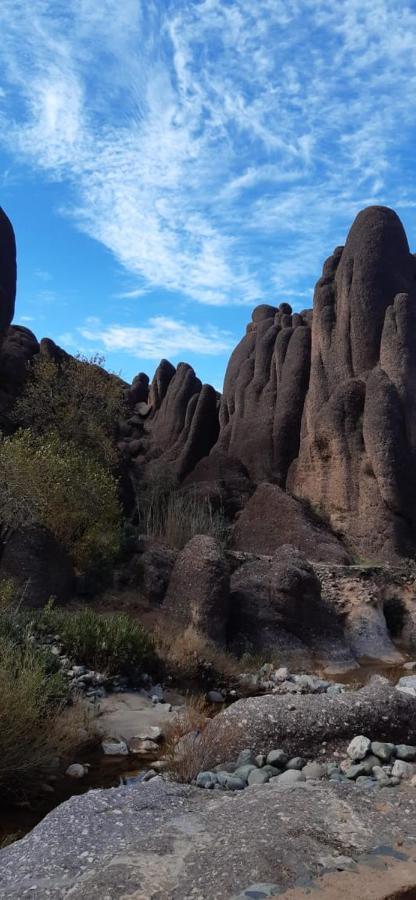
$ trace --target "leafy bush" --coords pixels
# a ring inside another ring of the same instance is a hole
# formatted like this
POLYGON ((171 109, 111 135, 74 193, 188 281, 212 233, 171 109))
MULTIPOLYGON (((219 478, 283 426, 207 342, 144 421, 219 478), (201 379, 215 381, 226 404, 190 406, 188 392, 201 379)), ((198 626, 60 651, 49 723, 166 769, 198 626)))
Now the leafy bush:
POLYGON ((138 504, 139 527, 142 533, 162 538, 171 546, 181 549, 194 535, 205 534, 215 537, 222 543, 226 543, 227 527, 223 508, 215 509, 210 498, 202 496, 192 491, 182 491, 177 489, 169 479, 153 479, 144 487, 139 495, 138 504))
POLYGON ((108 675, 120 674, 132 676, 154 666, 156 659, 154 642, 138 623, 125 614, 100 615, 90 608, 72 612, 57 610, 48 605, 40 615, 39 626, 58 633, 67 654, 79 663, 84 664, 108 675))
POLYGON ((71 755, 90 732, 90 722, 85 708, 77 703, 71 707, 66 707, 66 685, 61 674, 50 674, 42 654, 27 639, 18 644, 2 635, 0 641, 0 793, 19 794, 23 792, 32 793, 43 777, 51 771, 57 758, 66 758, 71 755))
POLYGON ((121 511, 117 493, 117 482, 105 467, 85 451, 68 442, 63 442, 55 431, 38 438, 29 430, 22 430, 0 442, 0 507, 3 528, 12 530, 35 523, 44 525, 69 552, 78 569, 84 570, 96 563, 112 559, 118 551, 121 531, 121 511))
POLYGON ((57 362, 45 355, 40 354, 31 362, 25 388, 13 411, 13 418, 19 426, 31 429, 38 436, 55 429, 64 441, 71 441, 93 453, 107 465, 113 465, 117 459, 115 437, 118 421, 125 414, 124 399, 124 383, 116 376, 103 369, 104 358, 97 355, 90 358, 68 356, 57 362))

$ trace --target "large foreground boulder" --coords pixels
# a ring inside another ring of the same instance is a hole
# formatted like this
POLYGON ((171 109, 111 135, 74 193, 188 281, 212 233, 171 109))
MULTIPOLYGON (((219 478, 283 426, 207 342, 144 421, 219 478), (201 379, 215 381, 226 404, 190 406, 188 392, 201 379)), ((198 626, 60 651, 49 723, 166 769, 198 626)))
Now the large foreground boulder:
POLYGON ((179 554, 176 560, 165 599, 164 606, 176 624, 183 628, 192 627, 203 636, 221 646, 225 644, 229 601, 229 573, 227 561, 221 546, 215 538, 207 535, 197 535, 190 540, 179 554))
POLYGON ((253 553, 270 554, 283 545, 290 544, 303 553, 308 560, 344 564, 351 562, 351 556, 341 542, 324 522, 307 510, 305 506, 275 484, 261 483, 244 508, 233 530, 232 545, 234 549, 253 553))
POLYGON ((274 896, 286 900, 316 895, 325 900, 363 897, 374 900, 413 895, 411 890, 416 881, 414 842, 416 835, 414 787, 401 790, 384 789, 374 794, 355 786, 312 781, 282 790, 271 785, 255 786, 235 795, 206 791, 163 782, 160 777, 148 783, 108 790, 96 790, 74 797, 49 814, 30 835, 0 852, 0 893, 3 900, 19 900, 23 897, 84 900, 196 900, 244 900, 274 896))
POLYGON ((336 749, 359 734, 367 735, 371 740, 389 741, 410 744, 416 744, 416 698, 401 693, 385 678, 374 676, 367 686, 360 690, 333 695, 324 694, 316 695, 268 695, 239 700, 217 716, 208 726, 208 741, 214 748, 214 759, 221 763, 222 745, 227 746, 228 759, 234 759, 245 747, 251 747, 258 753, 267 753, 276 746, 281 747, 290 755, 313 756, 321 752, 323 743, 326 749, 336 749))
POLYGON ((4 546, 0 559, 0 580, 12 580, 17 586, 22 605, 32 607, 43 607, 52 596, 59 604, 69 600, 73 594, 75 578, 72 564, 65 550, 56 540, 50 532, 39 526, 31 526, 15 532, 11 535, 4 546))

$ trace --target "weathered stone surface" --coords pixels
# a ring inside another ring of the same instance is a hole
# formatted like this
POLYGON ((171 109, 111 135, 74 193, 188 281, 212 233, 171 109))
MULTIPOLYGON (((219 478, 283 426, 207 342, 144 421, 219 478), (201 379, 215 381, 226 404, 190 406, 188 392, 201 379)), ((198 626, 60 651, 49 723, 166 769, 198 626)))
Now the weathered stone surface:
POLYGON ((141 373, 135 380, 127 395, 138 420, 124 438, 124 442, 134 441, 135 468, 139 477, 165 477, 170 474, 181 481, 193 470, 200 459, 207 456, 218 436, 218 395, 210 385, 202 385, 191 366, 181 362, 176 369, 166 360, 162 360, 148 389, 145 376, 141 373), (141 408, 145 399, 146 409, 141 408))
POLYGON ((177 557, 169 584, 164 603, 164 607, 172 616, 176 624, 186 627, 191 626, 197 631, 219 645, 224 645, 226 640, 226 629, 228 618, 229 592, 229 573, 228 564, 220 544, 213 537, 205 535, 197 535, 189 541, 177 557))
POLYGON ((129 586, 138 588, 142 597, 154 605, 161 605, 165 596, 177 554, 177 550, 167 547, 151 538, 145 538, 140 540, 143 546, 143 552, 134 556, 129 565, 128 580, 129 586))
POLYGON ((291 306, 282 303, 279 309, 264 305, 255 309, 247 333, 231 356, 226 373, 220 411, 220 433, 216 448, 241 460, 253 481, 272 478, 284 486, 289 465, 298 453, 302 412, 309 379, 311 334, 308 319, 301 314, 292 315, 291 306))
MULTIPOLYGON (((178 900, 222 900, 248 894, 253 885, 275 885, 275 895, 294 887, 291 897, 304 897, 318 876, 346 866, 346 860, 351 859, 353 883, 346 884, 339 897, 361 897, 366 880, 381 875, 380 884, 388 889, 390 870, 397 861, 408 866, 415 857, 413 842, 416 835, 416 797, 414 788, 404 786, 401 792, 385 789, 377 794, 377 800, 354 785, 325 782, 307 782, 284 788, 281 784, 277 796, 276 783, 259 785, 232 794, 168 784, 158 777, 148 783, 104 791, 93 791, 71 799, 46 817, 29 836, 0 852, 0 893, 4 900, 20 900, 23 896, 61 900, 71 897, 87 900, 119 900, 123 897, 178 900)), ((367 895, 378 900, 395 893, 378 891, 367 895)), ((325 893, 325 899, 337 896, 333 888, 325 893)), ((343 871, 337 877, 351 874, 343 871)))
POLYGON ((11 326, 4 332, 0 348, 0 426, 8 432, 10 425, 8 415, 17 397, 21 391, 25 380, 28 362, 39 352, 39 344, 34 334, 27 328, 20 326, 11 326))
POLYGON ((29 526, 11 534, 3 548, 0 560, 0 579, 12 579, 19 588, 21 604, 32 607, 43 607, 52 595, 59 604, 69 600, 73 594, 75 586, 75 578, 72 564, 65 550, 47 530, 39 526, 29 526))
POLYGON ((351 561, 350 555, 341 542, 324 523, 307 511, 306 506, 291 496, 278 486, 266 482, 259 485, 255 492, 242 511, 233 530, 232 545, 235 549, 256 553, 270 554, 284 544, 290 544, 300 551, 310 560, 346 564, 351 561))
POLYGON ((415 284, 416 259, 410 252, 401 222, 393 211, 382 207, 370 207, 359 214, 352 227, 345 247, 337 249, 327 262, 315 292, 312 337, 312 356, 309 388, 304 410, 299 457, 292 467, 288 484, 295 494, 306 498, 328 515, 332 526, 347 535, 351 544, 370 557, 385 558, 411 554, 415 545, 414 520, 415 470, 416 322, 415 284))
POLYGON ((16 289, 16 247, 14 234, 12 226, 4 211, 0 207, 0 344, 4 333, 13 319, 16 289))
POLYGON ((416 700, 408 695, 401 694, 385 679, 374 677, 369 684, 358 692, 347 692, 337 696, 321 695, 267 695, 238 701, 219 714, 207 727, 209 736, 220 754, 221 743, 227 733, 227 752, 231 757, 236 755, 248 742, 256 753, 266 753, 278 743, 289 756, 298 753, 310 758, 320 753, 324 740, 328 751, 331 747, 337 749, 358 734, 375 735, 380 739, 413 740, 416 735, 416 700))
POLYGON ((231 579, 230 612, 228 631, 233 646, 240 652, 246 650, 276 652, 280 647, 293 662, 297 654, 300 658, 316 650, 326 659, 339 659, 354 665, 350 652, 343 639, 342 628, 333 610, 322 600, 319 581, 313 569, 300 552, 289 546, 282 546, 270 557, 251 557, 233 572, 231 579))

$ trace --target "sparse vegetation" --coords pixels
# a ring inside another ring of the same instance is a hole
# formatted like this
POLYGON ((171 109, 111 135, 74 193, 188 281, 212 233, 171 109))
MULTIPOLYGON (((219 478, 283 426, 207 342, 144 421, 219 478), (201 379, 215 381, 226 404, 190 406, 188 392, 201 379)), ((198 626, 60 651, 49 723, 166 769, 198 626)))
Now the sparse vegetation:
POLYGON ((218 742, 215 728, 210 727, 212 720, 209 716, 209 708, 205 700, 200 696, 190 696, 187 700, 185 710, 178 713, 174 720, 168 727, 165 734, 165 758, 167 762, 167 772, 176 781, 183 783, 191 783, 199 772, 207 770, 228 758, 228 747, 232 749, 235 744, 235 732, 230 728, 229 732, 221 735, 221 743, 218 742))
POLYGON ((81 743, 92 736, 92 722, 82 702, 67 707, 65 682, 60 674, 50 672, 44 655, 26 638, 17 643, 3 634, 0 638, 0 793, 16 795, 32 793, 43 777, 52 771, 57 759, 66 759, 81 743))
POLYGON ((215 508, 210 498, 202 496, 191 490, 181 490, 168 478, 154 478, 145 485, 139 494, 137 503, 138 507, 139 530, 143 533, 157 537, 162 539, 171 546, 181 549, 194 536, 198 534, 207 534, 217 538, 222 543, 226 543, 227 533, 227 525, 223 508, 215 508))
POLYGON ((81 356, 64 358, 58 362, 41 353, 31 362, 25 388, 13 411, 14 421, 21 426, 29 429, 38 437, 54 429, 63 441, 70 441, 97 457, 105 464, 111 466, 117 462, 115 438, 117 425, 125 412, 123 382, 116 376, 107 372, 103 367, 105 359, 97 354, 89 358, 81 356))
POLYGON ((120 674, 131 677, 138 676, 142 671, 154 668, 156 661, 155 645, 151 637, 140 625, 125 614, 100 615, 90 608, 70 612, 59 610, 49 603, 37 617, 37 627, 42 630, 58 633, 67 654, 78 662, 109 675, 120 674))
POLYGON ((214 644, 201 635, 193 627, 188 627, 185 631, 174 635, 167 635, 165 630, 156 632, 156 646, 160 657, 169 671, 177 682, 185 684, 194 683, 217 684, 219 679, 229 683, 241 670, 241 665, 237 659, 229 653, 220 649, 214 644))
POLYGON ((92 456, 72 443, 62 441, 55 431, 39 437, 27 429, 18 431, 11 437, 4 438, 0 443, 0 503, 3 530, 10 531, 35 523, 45 526, 69 552, 76 566, 82 571, 98 563, 102 564, 114 558, 119 549, 121 532, 121 511, 117 493, 117 482, 105 467, 92 456))

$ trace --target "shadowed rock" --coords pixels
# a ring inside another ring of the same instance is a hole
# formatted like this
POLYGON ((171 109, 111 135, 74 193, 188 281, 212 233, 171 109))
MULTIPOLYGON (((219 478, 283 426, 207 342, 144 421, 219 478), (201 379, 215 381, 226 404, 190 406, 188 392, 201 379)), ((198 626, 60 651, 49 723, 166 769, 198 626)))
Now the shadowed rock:
POLYGON ((401 222, 393 211, 382 207, 372 207, 359 214, 351 229, 345 248, 338 248, 325 264, 323 275, 315 288, 310 385, 304 411, 299 457, 292 467, 287 484, 295 494, 306 498, 328 515, 332 525, 347 535, 350 541, 361 553, 380 558, 393 558, 399 555, 413 555, 415 547, 415 473, 416 311, 415 300, 416 259, 410 252, 401 222))
POLYGON ((133 427, 123 438, 130 455, 134 460, 136 472, 141 478, 169 473, 180 481, 193 470, 200 459, 207 455, 218 437, 218 395, 210 385, 202 385, 191 366, 181 362, 176 369, 167 360, 162 360, 156 372, 146 398, 144 376, 140 374, 130 390, 130 398, 140 397, 134 406, 133 427))
POLYGON ((14 234, 12 226, 4 211, 0 207, 0 343, 2 335, 13 320, 16 289, 16 247, 14 234))
POLYGON ((6 331, 0 349, 0 426, 5 430, 9 430, 8 414, 12 408, 16 399, 23 387, 26 376, 28 363, 39 351, 39 344, 34 334, 27 328, 20 326, 10 326, 6 331))
POLYGON ((350 562, 351 557, 341 542, 324 523, 307 511, 306 506, 275 485, 262 482, 245 506, 233 530, 232 545, 234 549, 255 553, 271 554, 282 545, 290 543, 310 560, 332 562, 343 564, 350 562))
POLYGON ((58 602, 62 603, 70 599, 75 587, 75 577, 72 564, 65 550, 48 530, 37 524, 14 532, 9 538, 4 546, 0 559, 0 579, 12 580, 19 587, 19 602, 28 607, 43 607, 51 596, 58 602))
POLYGON ((190 540, 179 554, 174 565, 164 604, 165 609, 171 612, 177 624, 185 628, 191 626, 199 633, 221 646, 225 644, 229 597, 229 573, 227 561, 220 545, 214 538, 206 535, 197 535, 190 540))
POLYGON ((289 465, 298 454, 300 429, 304 400, 308 385, 310 361, 310 329, 308 318, 301 314, 293 314, 289 304, 281 304, 278 309, 265 305, 255 308, 245 336, 232 354, 226 373, 220 412, 220 436, 215 449, 231 454, 241 460, 251 478, 256 481, 272 478, 284 486, 289 465))

